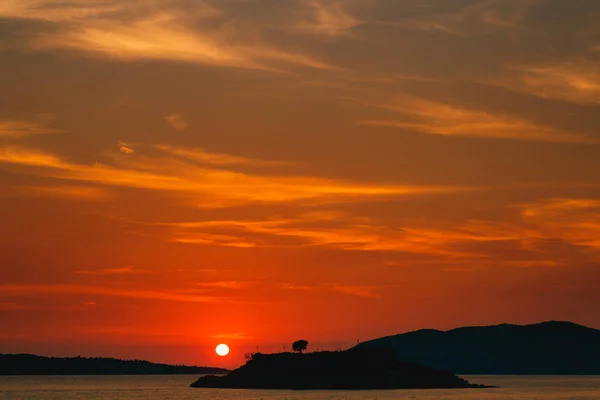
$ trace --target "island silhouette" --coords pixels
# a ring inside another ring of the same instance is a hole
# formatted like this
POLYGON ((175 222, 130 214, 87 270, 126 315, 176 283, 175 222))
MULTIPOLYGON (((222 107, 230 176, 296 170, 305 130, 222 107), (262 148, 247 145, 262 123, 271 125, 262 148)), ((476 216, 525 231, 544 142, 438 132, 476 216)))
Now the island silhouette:
POLYGON ((482 327, 466 327, 445 331, 427 329, 371 340, 344 351, 320 351, 303 354, 309 343, 305 340, 295 341, 292 347, 297 353, 255 354, 248 355, 246 364, 224 376, 205 376, 192 383, 192 387, 214 388, 285 389, 406 389, 449 388, 480 388, 484 386, 471 383, 455 375, 498 374, 563 375, 600 374, 600 331, 569 322, 550 321, 531 325, 514 325, 506 324, 482 327))
POLYGON ((510 375, 595 375, 600 374, 600 330, 590 328, 570 322, 549 321, 541 323, 528 325, 518 325, 504 324, 492 326, 456 328, 448 331, 430 330, 422 330, 371 340, 357 345, 358 349, 392 349, 397 359, 459 374, 468 375, 484 374, 489 375, 501 374, 510 375))
POLYGON ((393 351, 384 349, 351 349, 343 351, 321 351, 303 354, 303 348, 299 347, 297 353, 287 353, 266 354, 256 353, 248 355, 246 364, 224 376, 209 375, 201 377, 189 386, 196 388, 261 389, 327 390, 389 389, 480 388, 484 386, 472 384, 450 372, 441 371, 411 363, 397 361, 393 351))
POLYGON ((67 358, 45 357, 28 354, 0 354, 0 375, 137 375, 150 374, 154 375, 165 374, 223 374, 230 371, 222 368, 159 364, 141 360, 123 360, 112 358, 90 357, 73 357, 67 358))
POLYGON ((111 358, 98 358, 72 357, 68 358, 44 357, 27 354, 0 354, 0 375, 94 375, 145 374, 188 374, 207 375, 190 385, 195 387, 230 388, 331 389, 469 388, 482 386, 472 384, 454 375, 500 374, 523 375, 600 375, 600 330, 568 322, 549 321, 530 325, 514 325, 506 324, 478 327, 465 327, 444 331, 426 329, 367 341, 347 350, 307 352, 308 340, 298 340, 291 346, 295 353, 248 354, 246 364, 233 371, 221 368, 158 364, 140 360, 122 360, 111 358))

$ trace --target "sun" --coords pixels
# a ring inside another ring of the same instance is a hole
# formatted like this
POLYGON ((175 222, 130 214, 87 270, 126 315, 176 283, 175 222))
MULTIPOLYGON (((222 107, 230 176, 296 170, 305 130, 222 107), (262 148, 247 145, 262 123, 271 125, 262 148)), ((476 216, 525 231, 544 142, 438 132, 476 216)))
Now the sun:
POLYGON ((215 350, 218 356, 225 356, 229 354, 230 349, 229 348, 226 344, 219 344, 216 348, 215 350))

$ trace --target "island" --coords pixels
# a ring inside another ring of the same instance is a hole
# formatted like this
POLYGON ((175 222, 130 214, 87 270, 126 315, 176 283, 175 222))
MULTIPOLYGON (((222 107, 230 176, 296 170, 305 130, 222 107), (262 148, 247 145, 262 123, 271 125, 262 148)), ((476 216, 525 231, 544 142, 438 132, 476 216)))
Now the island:
POLYGON ((534 324, 524 325, 505 324, 489 326, 462 327, 446 331, 427 329, 380 338, 360 343, 356 348, 365 349, 394 349, 397 360, 415 363, 437 369, 449 371, 463 375, 600 375, 600 330, 565 321, 548 321, 534 324))
POLYGON ((221 368, 158 364, 140 360, 123 360, 112 358, 88 357, 73 357, 67 358, 45 357, 28 354, 0 354, 0 375, 139 375, 148 374, 152 375, 165 374, 224 374, 230 371, 221 368))
POLYGON ((380 349, 371 350, 351 349, 344 351, 321 351, 304 354, 300 353, 254 354, 248 355, 246 364, 224 376, 209 375, 201 377, 189 386, 196 388, 263 389, 326 390, 402 389, 480 388, 485 386, 472 384, 451 373, 437 370, 412 363, 396 361, 394 352, 380 349))

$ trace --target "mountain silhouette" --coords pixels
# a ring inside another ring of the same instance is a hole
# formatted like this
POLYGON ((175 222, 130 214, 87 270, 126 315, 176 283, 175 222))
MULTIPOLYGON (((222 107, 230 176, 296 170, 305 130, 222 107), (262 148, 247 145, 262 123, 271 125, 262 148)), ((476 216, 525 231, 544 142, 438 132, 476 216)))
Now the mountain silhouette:
POLYGON ((122 360, 111 358, 102 358, 96 357, 92 358, 76 357, 67 358, 45 357, 27 354, 0 354, 0 375, 110 375, 143 374, 223 374, 229 371, 225 369, 210 367, 201 367, 177 365, 157 364, 141 360, 122 360))
POLYGON ((569 322, 551 321, 530 325, 517 325, 503 324, 494 326, 474 327, 463 327, 447 331, 431 330, 420 330, 372 340, 359 344, 356 348, 384 348, 393 349, 398 361, 411 362, 441 370, 450 371, 457 374, 515 374, 538 375, 575 375, 600 374, 600 330, 590 328, 569 322))

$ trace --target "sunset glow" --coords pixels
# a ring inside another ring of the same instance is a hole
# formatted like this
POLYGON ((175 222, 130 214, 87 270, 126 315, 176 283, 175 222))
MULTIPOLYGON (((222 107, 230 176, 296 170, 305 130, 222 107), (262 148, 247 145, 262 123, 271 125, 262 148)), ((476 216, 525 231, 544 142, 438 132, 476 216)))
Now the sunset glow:
POLYGON ((568 1, 472 0, 314 0, 308 1, 152 0, 0 0, 0 351, 55 356, 111 356, 164 362, 234 367, 244 362, 244 353, 289 350, 294 340, 309 339, 311 349, 344 349, 364 340, 424 328, 450 329, 459 326, 568 320, 600 329, 600 36, 600 1, 581 1, 581 7, 565 7, 568 1), (225 358, 214 345, 225 342, 233 351, 225 358))

